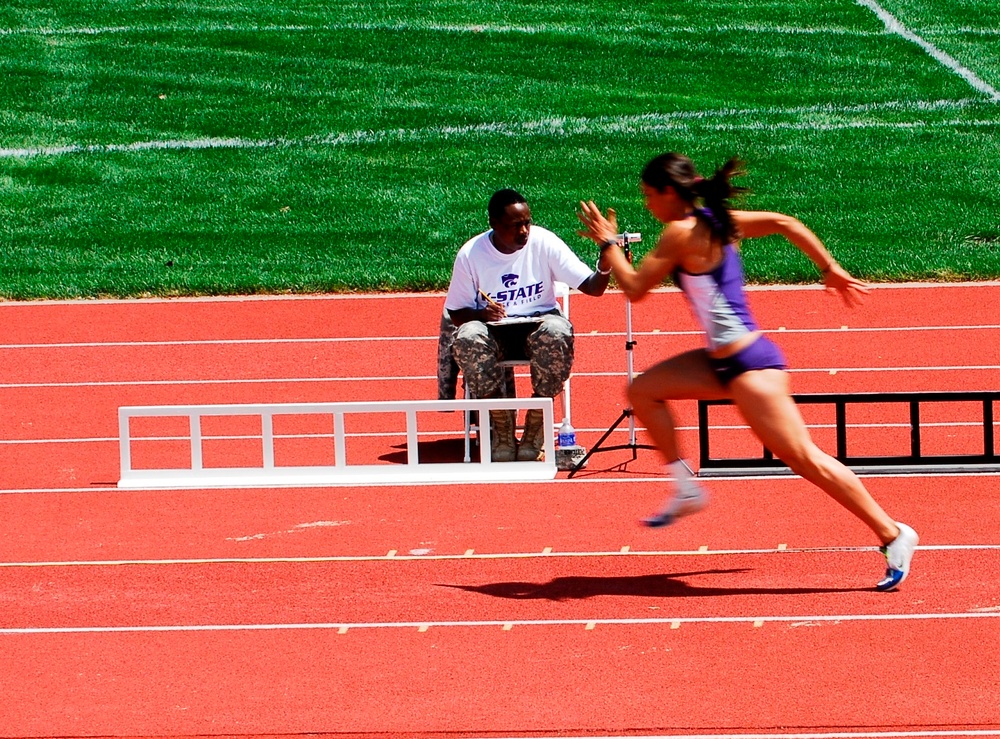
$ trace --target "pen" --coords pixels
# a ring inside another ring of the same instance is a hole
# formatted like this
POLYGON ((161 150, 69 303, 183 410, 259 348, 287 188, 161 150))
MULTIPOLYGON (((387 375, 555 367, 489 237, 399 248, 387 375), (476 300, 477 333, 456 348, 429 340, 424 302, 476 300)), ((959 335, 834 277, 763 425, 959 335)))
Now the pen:
POLYGON ((478 291, 481 296, 490 304, 499 308, 503 309, 503 307, 495 301, 484 291, 480 288, 478 291))

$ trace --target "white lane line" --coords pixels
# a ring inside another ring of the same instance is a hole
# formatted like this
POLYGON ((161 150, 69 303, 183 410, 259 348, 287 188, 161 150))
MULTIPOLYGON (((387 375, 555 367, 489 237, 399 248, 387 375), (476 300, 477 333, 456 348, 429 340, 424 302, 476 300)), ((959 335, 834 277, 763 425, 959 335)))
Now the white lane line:
MULTIPOLYGON (((0 389, 66 388, 172 386, 197 386, 290 383, 357 383, 437 381, 437 375, 417 375, 409 376, 302 377, 201 379, 109 381, 84 382, 0 383, 0 389)), ((870 367, 840 367, 790 368, 789 373, 895 373, 902 372, 911 373, 945 371, 949 372, 966 371, 991 371, 1000 370, 1000 365, 954 365, 950 366, 870 367)), ((573 378, 593 377, 614 378, 627 376, 625 371, 607 372, 573 372, 573 378)))
POLYGON ((957 365, 953 366, 891 367, 849 367, 803 368, 789 368, 788 373, 813 373, 818 372, 822 373, 841 372, 905 372, 910 373, 930 371, 971 371, 994 370, 1000 369, 1000 365, 957 365))
MULTIPOLYGON (((57 445, 70 444, 118 443, 121 440, 117 437, 82 437, 84 438, 66 439, 10 439, 0 440, 0 446, 32 445, 45 444, 53 444, 57 445)), ((162 440, 174 440, 182 437, 170 437, 162 440)))
POLYGON ((965 613, 861 614, 778 616, 737 616, 600 619, 550 619, 469 621, 424 621, 374 622, 231 624, 47 627, 0 628, 0 635, 20 635, 86 633, 135 633, 303 630, 412 629, 423 631, 440 628, 504 627, 509 624, 513 626, 612 626, 649 626, 681 624, 732 624, 822 622, 839 624, 845 622, 928 621, 947 621, 1000 618, 1000 613, 965 613))
MULTIPOLYGON (((752 733, 730 734, 683 734, 661 735, 632 735, 632 739, 935 739, 939 738, 943 739, 969 737, 989 737, 1000 736, 1000 729, 968 730, 908 730, 886 731, 861 731, 810 733, 752 733)), ((564 739, 621 739, 620 735, 612 736, 569 736, 559 735, 564 739)), ((489 739, 524 739, 524 737, 492 737, 489 739)))
MULTIPOLYGON (((0 389, 55 388, 97 387, 157 386, 185 386, 290 383, 313 383, 342 382, 359 383, 388 381, 392 382, 437 381, 437 375, 418 375, 386 377, 382 376, 357 377, 259 378, 202 379, 198 380, 145 380, 123 381, 30 383, 0 383, 0 389)), ((624 376, 625 373, 606 373, 610 376, 624 376)))
MULTIPOLYGON (((851 326, 846 329, 846 333, 882 333, 923 331, 934 332, 993 330, 1000 329, 1000 325, 992 324, 984 324, 982 325, 926 326, 919 326, 907 327, 903 326, 887 327, 865 327, 851 326)), ((807 334, 818 333, 845 333, 843 326, 838 328, 786 328, 778 330, 770 329, 764 332, 774 334, 788 334, 803 333, 807 334)), ((699 333, 695 331, 689 333, 699 333)))
MULTIPOLYGON (((154 490, 122 490, 113 482, 100 481, 86 487, 29 487, 0 489, 0 495, 44 495, 110 493, 117 495, 142 495, 168 493, 184 494, 194 492, 218 493, 218 489, 174 488, 162 488, 154 490)), ((558 478, 550 480, 531 480, 520 482, 517 485, 620 485, 624 483, 663 483, 665 476, 638 477, 595 477, 603 471, 592 473, 585 472, 578 478, 558 478)), ((926 474, 882 470, 864 473, 865 479, 932 479, 937 481, 981 477, 996 479, 998 475, 994 472, 977 470, 959 471, 951 469, 943 473, 930 468, 926 474)), ((369 483, 365 488, 436 487, 441 488, 495 486, 495 482, 436 482, 414 481, 402 486, 398 483, 386 482, 369 483)), ((763 481, 796 484, 801 479, 785 471, 785 474, 770 474, 754 475, 752 481, 763 481)), ((243 491, 280 490, 284 493, 290 490, 314 490, 332 488, 344 488, 344 485, 330 484, 305 486, 300 488, 285 486, 270 488, 236 488, 243 491)), ((712 482, 736 482, 745 484, 751 482, 745 475, 718 475, 711 478, 712 482)))
POLYGON ((945 52, 915 33, 911 31, 895 17, 874 0, 855 0, 856 3, 871 10, 883 22, 887 33, 898 35, 922 48, 927 54, 951 71, 961 77, 976 90, 987 95, 993 102, 1000 101, 1000 92, 979 77, 972 71, 945 52))
MULTIPOLYGON (((84 437, 79 438, 25 439, 0 439, 0 447, 21 445, 119 443, 119 437, 84 437)), ((846 429, 911 429, 910 423, 847 423, 846 429)), ((391 432, 358 432, 345 434, 345 438, 371 438, 404 439, 407 435, 405 431, 391 432)), ((982 422, 943 422, 921 423, 921 428, 983 428, 982 422)), ((333 439, 334 434, 315 433, 311 434, 275 434, 274 439, 333 439)), ((203 435, 202 439, 217 440, 261 440, 261 435, 203 435)), ((186 435, 133 437, 132 441, 187 441, 190 437, 186 435)), ((439 431, 419 431, 417 437, 436 438, 460 432, 453 429, 443 429, 439 431)), ((718 431, 747 431, 751 428, 746 425, 711 424, 710 429, 718 431)), ((807 423, 806 428, 813 430, 825 430, 838 428, 837 424, 807 423)), ((604 433, 606 428, 586 428, 576 427, 576 433, 604 433)), ((699 430, 699 426, 678 426, 674 429, 679 432, 695 432, 699 430)), ((612 433, 620 436, 630 432, 628 428, 617 428, 612 433)), ((635 426, 637 432, 646 432, 645 426, 635 426)), ((995 420, 993 426, 1000 428, 1000 420, 995 420)))
MULTIPOLYGON (((41 568, 153 566, 170 565, 291 564, 314 564, 348 562, 394 562, 556 559, 597 558, 667 558, 771 555, 834 553, 848 554, 877 552, 878 548, 874 546, 791 548, 780 545, 774 548, 760 549, 711 549, 648 551, 627 549, 589 552, 566 552, 554 551, 499 553, 466 552, 461 554, 334 555, 328 556, 272 557, 177 558, 130 560, 84 560, 0 562, 0 569, 41 568)), ((1000 544, 968 544, 964 545, 919 545, 920 552, 984 552, 1000 550, 1000 544)))
MULTIPOLYGON (((421 336, 278 338, 125 341, 0 344, 0 350, 91 348, 206 346, 229 346, 258 345, 368 343, 374 342, 438 341, 438 335, 421 336)), ((766 330, 764 332, 777 335, 796 334, 854 333, 935 332, 951 332, 1000 330, 1000 324, 976 325, 902 326, 886 327, 849 327, 846 331, 842 328, 786 328, 766 330)), ((698 330, 657 330, 650 331, 634 331, 632 336, 653 338, 699 336, 704 332, 698 330)), ((625 332, 596 332, 578 334, 577 340, 593 338, 618 338, 624 336, 625 332)))
MULTIPOLYGON (((144 341, 71 342, 42 343, 32 344, 0 344, 0 350, 30 349, 73 348, 165 347, 188 346, 264 345, 354 343, 426 341, 430 340, 437 341, 439 336, 394 336, 299 338, 265 338, 144 341)), ((915 329, 898 329, 902 330, 917 330, 915 329)))
MULTIPOLYGON (((198 491, 191 488, 168 490, 160 489, 155 491, 125 490, 118 488, 116 482, 97 482, 87 487, 74 487, 20 488, 0 489, 0 495, 112 493, 118 495, 126 495, 170 492, 181 493, 198 491)), ((557 485, 589 483, 598 484, 620 484, 624 482, 650 482, 662 484, 665 478, 661 476, 651 477, 596 478, 559 478, 548 480, 529 480, 518 482, 518 486, 531 485, 557 485)), ((497 485, 493 482, 463 482, 445 483, 418 481, 413 481, 405 484, 376 482, 367 484, 364 488, 401 487, 476 487, 482 485, 497 485)), ((935 474, 935 479, 949 477, 982 476, 986 473, 951 474, 935 474)), ((756 476, 754 479, 769 479, 777 481, 796 478, 784 475, 756 476)), ((339 485, 318 486, 311 485, 299 489, 308 490, 343 487, 339 485)), ((206 489, 207 492, 217 493, 218 489, 206 489)), ((119 470, 115 469, 109 476, 116 476, 119 470)), ((730 479, 721 476, 712 480, 723 480, 730 479)), ((892 476, 890 475, 868 475, 867 477, 892 476)), ((296 489, 282 487, 281 491, 296 489)), ((267 488, 254 488, 254 490, 264 490, 267 488)), ((741 480, 746 478, 731 478, 741 480)))

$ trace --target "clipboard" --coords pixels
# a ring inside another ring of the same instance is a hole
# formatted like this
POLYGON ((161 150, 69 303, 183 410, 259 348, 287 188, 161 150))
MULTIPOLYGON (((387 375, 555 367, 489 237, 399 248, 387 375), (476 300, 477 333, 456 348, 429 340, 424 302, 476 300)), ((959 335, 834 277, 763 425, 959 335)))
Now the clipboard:
POLYGON ((499 344, 503 361, 528 361, 526 350, 526 343, 528 336, 540 326, 543 320, 542 316, 513 316, 486 323, 489 333, 499 344))

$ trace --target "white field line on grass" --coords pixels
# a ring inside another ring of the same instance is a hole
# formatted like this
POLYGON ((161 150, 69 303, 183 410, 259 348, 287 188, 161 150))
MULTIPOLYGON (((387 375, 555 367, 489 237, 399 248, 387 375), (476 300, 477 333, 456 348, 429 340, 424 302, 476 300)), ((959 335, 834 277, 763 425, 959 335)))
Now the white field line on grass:
POLYGON ((141 141, 123 144, 101 144, 14 148, 0 148, 0 159, 10 159, 77 154, 133 153, 146 151, 224 149, 258 149, 313 146, 339 147, 380 143, 424 143, 465 137, 488 136, 561 138, 574 135, 655 133, 695 128, 725 131, 760 130, 796 130, 829 131, 848 129, 910 129, 997 126, 996 120, 950 119, 946 120, 901 122, 862 120, 833 121, 814 119, 810 116, 844 116, 882 111, 923 112, 963 108, 983 102, 967 99, 884 103, 849 106, 820 105, 788 108, 724 109, 713 111, 680 111, 673 113, 626 116, 558 117, 528 121, 497 121, 464 126, 444 126, 410 129, 361 130, 298 138, 248 139, 236 137, 141 141), (757 119, 770 116, 806 116, 805 120, 768 123, 757 119), (724 119, 742 119, 734 123, 724 119))
POLYGON ((883 22, 887 33, 897 35, 917 45, 933 58, 948 69, 962 78, 978 91, 986 95, 994 102, 1000 101, 1000 92, 979 77, 971 70, 942 50, 910 30, 895 17, 874 0, 855 0, 856 3, 871 10, 883 22))
MULTIPOLYGON (((522 35, 555 34, 593 37, 593 30, 582 24, 555 24, 517 25, 485 23, 446 24, 415 20, 385 22, 358 22, 310 24, 259 24, 209 23, 101 26, 56 28, 46 27, 0 29, 0 36, 39 36, 43 37, 175 33, 303 33, 329 33, 362 31, 421 32, 480 34, 480 33, 522 35)), ((687 36, 708 32, 727 34, 738 33, 785 35, 838 35, 864 38, 878 36, 883 34, 853 27, 839 26, 822 26, 808 27, 785 25, 741 24, 702 26, 665 26, 661 24, 634 24, 630 25, 617 25, 608 29, 618 35, 654 34, 687 36)), ((1000 36, 1000 29, 981 27, 936 27, 930 30, 937 34, 1000 36)))
MULTIPOLYGON (((0 36, 89 36, 135 34, 190 33, 290 33, 330 33, 366 31, 455 33, 468 34, 499 34, 522 35, 555 34, 593 38, 593 30, 580 24, 553 24, 515 25, 488 23, 445 24, 415 20, 415 21, 326 23, 310 25, 193 23, 189 24, 138 25, 56 28, 14 28, 0 29, 0 36)), ((708 32, 728 34, 733 33, 819 35, 840 35, 862 37, 882 35, 861 29, 839 26, 804 27, 775 25, 743 24, 688 27, 642 24, 636 25, 618 25, 605 29, 617 35, 657 34, 662 35, 690 35, 708 32)), ((980 29, 980 33, 989 33, 987 29, 980 29)))

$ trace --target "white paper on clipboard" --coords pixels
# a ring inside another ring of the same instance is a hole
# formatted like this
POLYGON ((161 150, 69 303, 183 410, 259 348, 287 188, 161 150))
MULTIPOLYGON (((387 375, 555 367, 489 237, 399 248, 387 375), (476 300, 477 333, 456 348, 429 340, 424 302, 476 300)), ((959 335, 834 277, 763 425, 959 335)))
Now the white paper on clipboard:
POLYGON ((496 321, 491 321, 487 322, 487 325, 492 326, 502 326, 532 323, 542 323, 542 318, 538 316, 508 316, 496 321))

